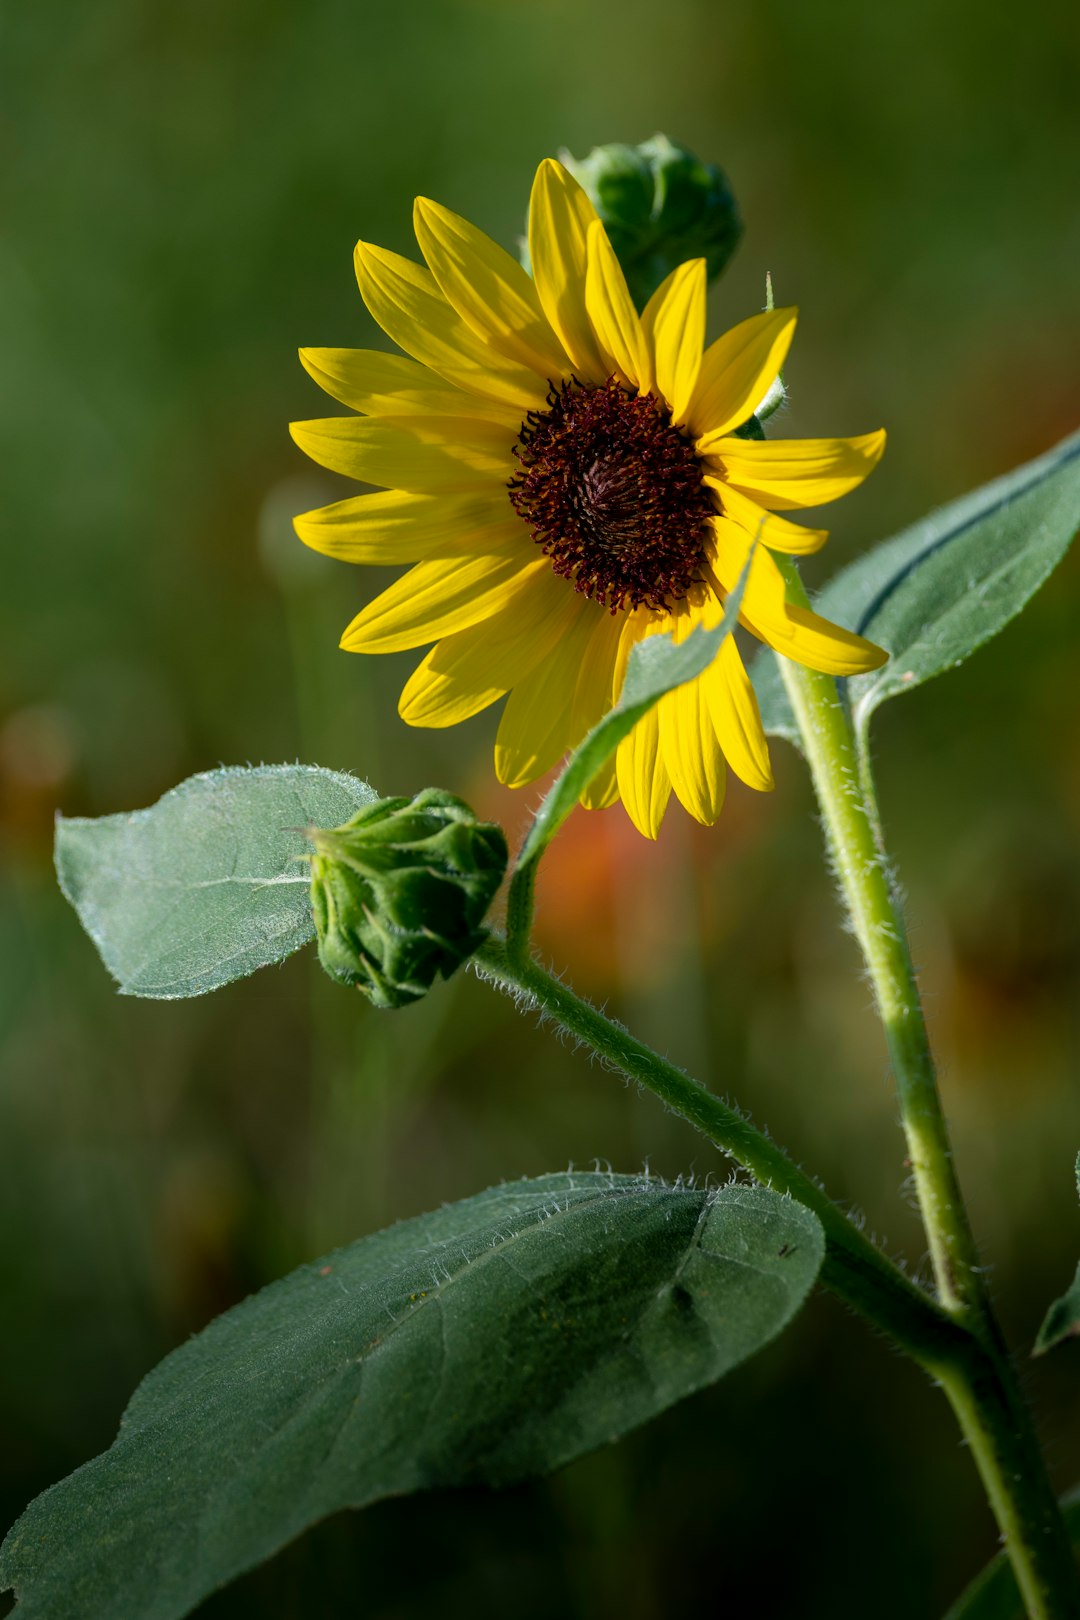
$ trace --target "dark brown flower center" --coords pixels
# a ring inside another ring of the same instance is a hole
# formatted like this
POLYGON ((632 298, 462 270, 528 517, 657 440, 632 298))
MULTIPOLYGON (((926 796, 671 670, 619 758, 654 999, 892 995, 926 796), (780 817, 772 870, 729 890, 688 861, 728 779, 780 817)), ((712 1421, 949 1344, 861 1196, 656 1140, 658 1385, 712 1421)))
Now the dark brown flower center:
POLYGON ((520 469, 508 483, 511 503, 551 562, 555 573, 572 580, 577 590, 610 608, 665 607, 683 599, 700 579, 707 525, 714 511, 691 440, 672 425, 670 413, 655 397, 635 395, 613 378, 599 386, 586 386, 574 378, 551 387, 546 410, 529 412, 514 450, 520 469))

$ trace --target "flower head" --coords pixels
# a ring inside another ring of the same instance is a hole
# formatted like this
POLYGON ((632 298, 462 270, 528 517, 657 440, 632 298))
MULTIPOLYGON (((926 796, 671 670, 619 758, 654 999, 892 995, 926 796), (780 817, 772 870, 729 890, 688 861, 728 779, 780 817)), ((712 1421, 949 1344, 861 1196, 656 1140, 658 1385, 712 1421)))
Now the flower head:
MULTIPOLYGON (((704 349, 706 262, 698 258, 676 266, 638 315, 608 236, 581 187, 558 162, 545 160, 533 184, 529 224, 532 274, 467 221, 425 198, 416 201, 415 229, 426 267, 361 241, 355 252, 360 291, 372 315, 405 355, 334 349, 302 350, 303 364, 325 390, 360 415, 293 424, 295 442, 323 466, 380 488, 297 518, 298 535, 318 551, 358 563, 414 565, 352 620, 341 641, 347 650, 378 653, 434 644, 405 685, 398 709, 413 726, 449 727, 508 695, 494 749, 499 780, 518 787, 543 775, 617 700, 633 644, 663 631, 681 641, 698 625, 713 626, 757 539, 740 622, 776 651, 814 668, 846 677, 876 667, 887 656, 871 643, 788 601, 773 551, 799 555, 818 549, 827 534, 794 524, 780 512, 834 500, 859 484, 882 455, 883 432, 852 439, 760 441, 738 436, 782 367, 796 322, 793 309, 772 310, 744 321, 704 349)), ((589 808, 621 801, 640 831, 654 838, 673 790, 691 815, 710 825, 722 806, 727 764, 752 788, 770 789, 773 779, 756 701, 733 637, 702 676, 667 695, 636 727, 582 799, 589 808)))

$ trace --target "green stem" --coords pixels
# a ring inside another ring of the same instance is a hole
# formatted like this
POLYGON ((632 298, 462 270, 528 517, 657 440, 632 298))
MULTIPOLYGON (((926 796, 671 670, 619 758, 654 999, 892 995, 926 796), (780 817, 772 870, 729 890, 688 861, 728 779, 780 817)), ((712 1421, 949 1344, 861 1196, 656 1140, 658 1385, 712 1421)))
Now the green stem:
POLYGON ((531 952, 531 938, 535 907, 536 862, 530 861, 523 862, 519 860, 513 869, 507 895, 505 947, 509 960, 516 966, 523 966, 529 961, 531 952))
POLYGON ((492 934, 472 960, 478 972, 505 991, 523 999, 629 1077, 648 1088, 766 1185, 789 1195, 815 1212, 824 1227, 827 1248, 822 1280, 849 1305, 888 1334, 934 1376, 944 1379, 964 1350, 965 1333, 862 1232, 806 1173, 745 1117, 576 994, 532 959, 522 963, 511 959, 504 940, 492 934))
MULTIPOLYGON (((986 1566, 949 1610, 943 1620, 1016 1620, 1020 1613, 1020 1601, 1011 1564, 1003 1549, 986 1566)), ((1080 1542, 1080 1488, 1074 1488, 1062 1497, 1059 1504, 1068 1530, 1075 1542, 1080 1542)))
POLYGON ((876 841, 872 811, 863 792, 853 740, 834 679, 781 659, 781 668, 802 736, 821 809, 833 864, 870 975, 895 1072, 911 1168, 927 1234, 936 1283, 943 1306, 952 1313, 978 1315, 986 1295, 980 1260, 958 1185, 915 978, 886 860, 876 841))
MULTIPOLYGON (((1031 1620, 1076 1620, 1080 1615, 1080 1579, 1016 1375, 1004 1347, 959 1186, 901 910, 880 833, 868 762, 859 760, 850 721, 834 679, 780 657, 779 663, 816 789, 832 862, 872 981, 892 1061, 911 1166, 942 1308, 967 1334, 967 1351, 939 1375, 975 1458, 1031 1620)), ((793 564, 784 566, 790 596, 804 605, 807 599, 793 564)))

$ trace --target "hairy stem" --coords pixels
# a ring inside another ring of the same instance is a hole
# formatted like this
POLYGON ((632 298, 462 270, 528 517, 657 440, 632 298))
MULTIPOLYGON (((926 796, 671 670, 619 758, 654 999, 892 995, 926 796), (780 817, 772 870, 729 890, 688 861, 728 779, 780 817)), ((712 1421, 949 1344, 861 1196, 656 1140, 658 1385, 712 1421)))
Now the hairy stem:
MULTIPOLYGON (((959 1186, 901 909, 881 836, 868 759, 859 760, 851 724, 834 679, 780 657, 779 663, 816 789, 830 853, 847 910, 871 978, 891 1058, 911 1165, 941 1306, 966 1333, 966 1351, 939 1376, 971 1447, 1031 1620, 1076 1620, 1080 1615, 1080 1578, 1019 1384, 1002 1339, 959 1186)), ((790 596, 804 605, 807 599, 793 565, 784 566, 790 596)))
POLYGON ((492 934, 472 960, 477 971, 504 991, 523 999, 625 1075, 647 1087, 765 1185, 789 1195, 813 1211, 824 1226, 827 1248, 821 1279, 849 1305, 889 1336, 936 1377, 943 1378, 963 1349, 964 1334, 921 1288, 908 1278, 786 1154, 743 1115, 613 1021, 532 960, 523 963, 511 959, 501 938, 492 934))

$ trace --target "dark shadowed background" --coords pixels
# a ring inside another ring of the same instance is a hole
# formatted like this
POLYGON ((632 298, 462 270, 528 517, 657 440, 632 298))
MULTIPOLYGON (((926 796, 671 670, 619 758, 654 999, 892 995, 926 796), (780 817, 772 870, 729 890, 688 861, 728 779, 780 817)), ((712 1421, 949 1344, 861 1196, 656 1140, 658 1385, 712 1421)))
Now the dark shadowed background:
MULTIPOLYGON (((491 714, 449 733, 409 732, 394 708, 410 660, 340 654, 336 637, 381 577, 308 555, 292 536, 290 515, 344 492, 291 447, 286 421, 324 413, 295 347, 376 342, 351 274, 357 235, 409 252, 411 198, 430 193, 512 245, 540 157, 665 130, 729 171, 748 229, 711 306, 714 332, 761 307, 765 271, 803 317, 789 369, 791 435, 890 429, 889 453, 866 489, 838 506, 815 579, 925 510, 1039 452, 1078 424, 1080 14, 1064 0, 1030 0, 1022 15, 969 0, 912 0, 905 7, 577 0, 418 0, 388 7, 355 0, 104 0, 93 7, 38 0, 0 15, 3 570, 0 594, 0 1287, 0 1519, 109 1442, 132 1386, 168 1349, 251 1289, 338 1243, 502 1179, 604 1159, 623 1171, 726 1173, 707 1142, 516 1014, 465 972, 410 1012, 380 1015, 321 977, 311 952, 203 1001, 160 1005, 119 999, 55 885, 49 861, 53 810, 93 815, 148 804, 185 775, 217 764, 300 759, 359 772, 388 794, 442 784, 518 829, 534 797, 493 785, 491 714)), ((206 1606, 208 1617, 531 1615, 647 1620, 692 1605, 768 1616, 935 1616, 994 1549, 994 1530, 942 1396, 823 1295, 778 1343, 734 1375, 625 1442, 531 1488, 398 1501, 331 1522, 206 1606)), ((1080 1144, 1079 556, 1073 556, 1015 625, 961 671, 884 712, 877 731, 884 815, 900 861, 960 1165, 1007 1329, 1022 1358, 1080 1251, 1073 1159, 1080 1144)), ((919 1269, 924 1263, 881 1040, 823 868, 804 769, 776 743, 777 792, 768 799, 737 790, 711 833, 672 811, 656 846, 633 833, 620 810, 576 817, 547 864, 541 895, 543 947, 577 984, 751 1112, 919 1269)), ((1059 1485, 1080 1479, 1080 1348, 1068 1344, 1028 1372, 1059 1485)))

